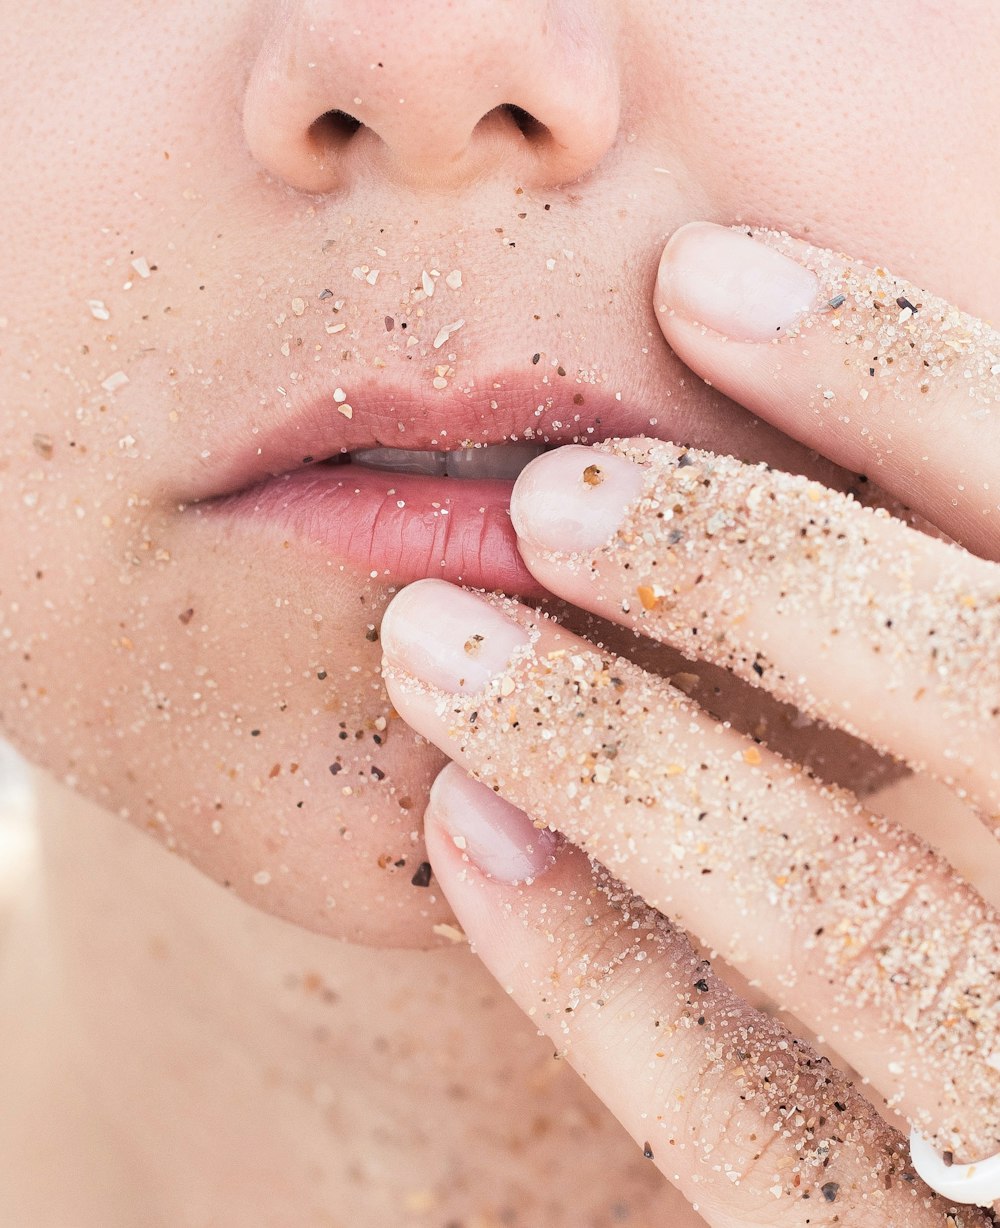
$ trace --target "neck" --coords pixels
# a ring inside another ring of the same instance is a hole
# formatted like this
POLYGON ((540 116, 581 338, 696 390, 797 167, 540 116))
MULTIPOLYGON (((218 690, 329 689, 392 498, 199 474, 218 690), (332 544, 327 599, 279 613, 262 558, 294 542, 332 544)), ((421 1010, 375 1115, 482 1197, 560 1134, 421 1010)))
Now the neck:
POLYGON ((18 1158, 0 1177, 0 1203, 20 1209, 15 1222, 140 1225, 215 1222, 402 1223, 431 1213, 435 1222, 569 1225, 623 1198, 643 1207, 660 1206, 666 1191, 636 1161, 630 1140, 486 974, 466 946, 428 952, 365 949, 327 940, 254 911, 114 817, 41 779, 38 796, 41 848, 34 892, 26 892, 0 967, 0 993, 19 1004, 2 1036, 0 1076, 12 1114, 0 1127, 0 1154, 18 1158))

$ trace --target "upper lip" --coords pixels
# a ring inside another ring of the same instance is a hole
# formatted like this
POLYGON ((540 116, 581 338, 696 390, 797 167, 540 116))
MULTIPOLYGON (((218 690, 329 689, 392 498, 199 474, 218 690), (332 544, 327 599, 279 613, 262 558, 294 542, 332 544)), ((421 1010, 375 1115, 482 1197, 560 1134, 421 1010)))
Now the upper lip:
POLYGON ((404 386, 369 376, 362 382, 352 382, 344 403, 335 399, 336 380, 313 390, 297 386, 280 418, 257 423, 245 422, 243 431, 227 437, 216 450, 200 453, 200 471, 187 486, 185 503, 231 494, 275 476, 361 448, 382 447, 446 450, 485 444, 596 442, 619 434, 650 433, 648 414, 623 396, 544 369, 536 375, 521 371, 464 381, 472 392, 456 387, 440 390, 421 385, 404 386), (350 419, 339 410, 346 402, 351 408, 350 419))

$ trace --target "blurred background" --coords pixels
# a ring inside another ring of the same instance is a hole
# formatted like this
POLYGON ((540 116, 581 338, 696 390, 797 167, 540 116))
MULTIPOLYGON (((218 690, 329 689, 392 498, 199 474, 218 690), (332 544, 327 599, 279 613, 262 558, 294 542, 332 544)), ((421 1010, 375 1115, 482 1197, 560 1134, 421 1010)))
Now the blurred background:
POLYGON ((0 738, 0 938, 8 902, 13 898, 31 867, 35 851, 32 794, 28 772, 22 758, 0 738))

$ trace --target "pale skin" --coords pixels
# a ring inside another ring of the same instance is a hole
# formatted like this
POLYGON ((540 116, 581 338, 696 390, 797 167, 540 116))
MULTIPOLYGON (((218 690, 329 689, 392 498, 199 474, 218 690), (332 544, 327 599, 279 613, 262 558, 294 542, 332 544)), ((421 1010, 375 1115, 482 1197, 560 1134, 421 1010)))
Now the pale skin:
MULTIPOLYGON (((651 1136, 657 1096, 687 1094, 702 1054, 679 1036, 669 1084, 657 1072, 644 1017, 551 1014, 537 987, 602 933, 613 951, 624 901, 580 903, 592 871, 580 848, 566 846, 530 888, 485 883, 447 833, 448 769, 423 827, 431 782, 461 744, 382 680, 377 628, 395 587, 330 558, 285 548, 280 534, 219 533, 177 505, 228 438, 277 421, 297 371, 319 367, 335 385, 362 369, 431 389, 436 355, 405 350, 383 322, 404 312, 423 335, 463 315, 450 382, 479 396, 473 373, 517 370, 543 397, 556 360, 586 392, 600 386, 643 408, 631 431, 810 475, 822 488, 853 489, 861 471, 956 540, 980 590, 994 584, 998 445, 990 415, 970 417, 966 383, 946 378, 922 398, 852 401, 840 349, 795 339, 741 349, 675 313, 655 275, 667 238, 691 218, 777 229, 898 275, 980 320, 997 320, 998 92, 994 63, 1000 18, 987 2, 952 11, 844 5, 814 14, 788 6, 508 3, 452 6, 242 2, 78 6, 5 14, 0 97, 16 172, 0 198, 0 500, 8 544, 0 558, 2 732, 40 769, 44 896, 27 896, 4 947, 2 1077, 0 1201, 18 1223, 134 1226, 227 1223, 540 1225, 815 1223, 946 1223, 946 1203, 884 1169, 888 1131, 915 1119, 975 1148, 996 1130, 984 1103, 963 1118, 933 1094, 948 1055, 936 1050, 921 1088, 915 1060, 930 1031, 903 1032, 876 1002, 867 1027, 877 1044, 837 1044, 834 1002, 806 1001, 735 947, 727 951, 773 1004, 791 1006, 868 1079, 873 1111, 845 1087, 857 1138, 842 1149, 836 1199, 774 1196, 764 1169, 723 1185, 651 1136), (309 145, 309 125, 334 109, 355 114, 383 143, 309 145), (507 101, 532 114, 559 139, 546 146, 483 116, 507 101), (411 293, 426 266, 462 270, 462 286, 416 307, 411 293), (315 295, 333 281, 348 329, 330 334, 315 295), (566 892, 556 942, 548 902, 556 885, 566 892), (344 761, 350 792, 328 773, 332 745, 344 761), (436 870, 429 888, 410 881, 425 856, 436 870), (834 414, 814 412, 823 389, 836 392, 834 414), (889 1066, 915 1036, 901 1075, 889 1066)), ((719 949, 678 882, 658 900, 642 876, 663 847, 620 848, 617 814, 602 826, 566 807, 556 827, 719 949)), ((946 853, 966 881, 947 897, 956 934, 976 906, 969 882, 996 905, 996 841, 956 804, 946 853)), ((940 816, 948 787, 995 814, 990 733, 978 727, 952 786, 899 784, 894 818, 919 826, 922 796, 940 816)), ((653 957, 620 971, 622 991, 667 1012, 690 978, 681 940, 651 928, 653 957)), ((566 602, 613 616, 614 555, 594 582, 525 550, 525 559, 566 602)), ((927 727, 902 706, 853 731, 945 777, 929 759, 927 727)), ((731 1070, 697 1110, 719 1127, 719 1156, 741 1164, 731 1070)), ((833 711, 872 681, 850 654, 811 682, 833 711)), ((887 810, 851 757, 833 777, 887 810)), ((658 650, 625 632, 613 645, 650 669, 658 650)), ((500 784, 517 806, 551 810, 556 799, 500 784)), ((572 613, 572 626, 595 639, 610 634, 572 613)), ((955 1072, 971 1086, 975 1069, 963 1048, 955 1072)), ((729 991, 709 981, 713 1010, 729 991)))

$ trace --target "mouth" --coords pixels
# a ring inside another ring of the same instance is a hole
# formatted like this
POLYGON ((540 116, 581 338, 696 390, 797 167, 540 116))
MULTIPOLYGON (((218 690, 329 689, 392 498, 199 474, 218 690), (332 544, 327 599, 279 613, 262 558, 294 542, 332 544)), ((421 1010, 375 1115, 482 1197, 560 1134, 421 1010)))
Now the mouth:
POLYGON ((324 558, 361 571, 369 580, 397 586, 428 576, 529 598, 545 594, 521 561, 509 515, 510 494, 517 475, 538 454, 566 443, 594 443, 618 434, 649 433, 657 423, 637 406, 627 407, 616 395, 568 381, 564 389, 497 378, 483 381, 469 392, 430 397, 376 385, 346 395, 341 388, 302 402, 274 424, 248 426, 249 440, 230 440, 220 455, 202 454, 204 469, 183 501, 187 514, 225 518, 255 533, 275 532, 324 558))
POLYGON ((350 463, 382 471, 438 477, 446 477, 458 480, 499 479, 513 482, 530 461, 556 445, 549 444, 499 444, 493 443, 450 451, 391 448, 384 447, 361 449, 348 453, 346 458, 350 463))

